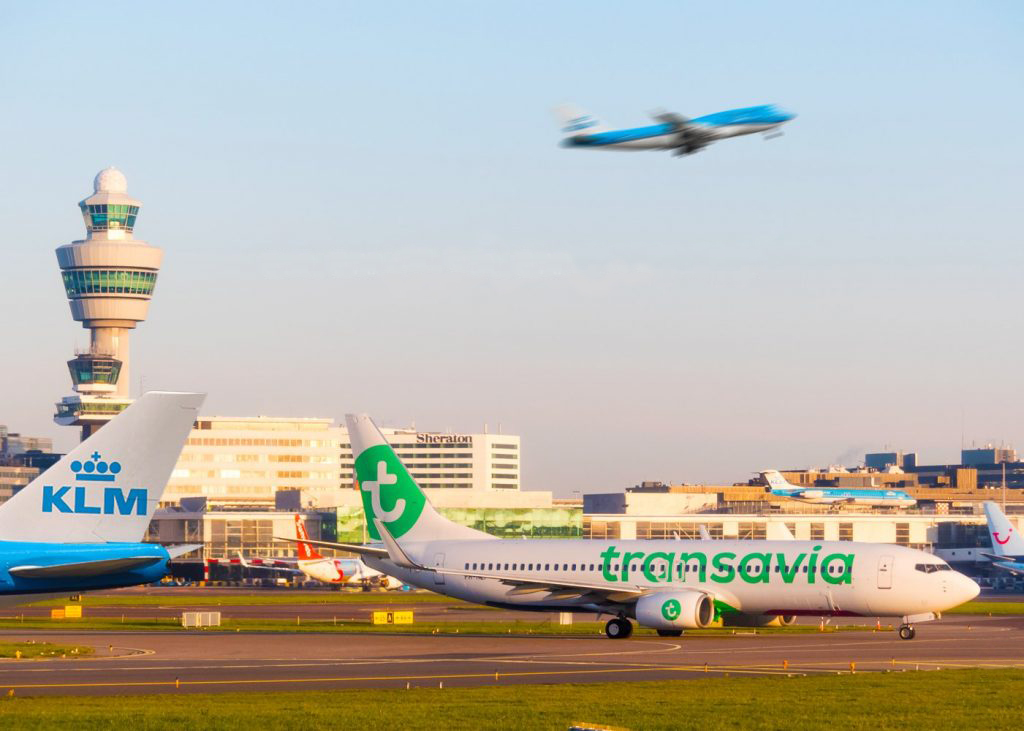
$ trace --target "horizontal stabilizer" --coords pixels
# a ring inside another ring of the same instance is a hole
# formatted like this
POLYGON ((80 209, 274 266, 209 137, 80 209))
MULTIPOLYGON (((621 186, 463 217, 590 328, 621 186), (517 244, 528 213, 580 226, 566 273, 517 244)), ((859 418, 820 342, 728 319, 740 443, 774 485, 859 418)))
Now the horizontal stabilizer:
POLYGON ((147 567, 164 560, 157 556, 139 556, 111 559, 41 566, 37 565, 14 566, 8 570, 11 575, 20 578, 41 579, 64 578, 84 578, 123 572, 147 567))
POLYGON ((273 540, 295 543, 306 543, 317 546, 337 549, 359 554, 386 558, 389 556, 388 552, 384 547, 359 544, 338 543, 325 541, 281 537, 275 536, 273 540))
POLYGON ((203 544, 184 544, 182 545, 165 547, 170 558, 173 559, 184 555, 196 550, 203 548, 203 544))

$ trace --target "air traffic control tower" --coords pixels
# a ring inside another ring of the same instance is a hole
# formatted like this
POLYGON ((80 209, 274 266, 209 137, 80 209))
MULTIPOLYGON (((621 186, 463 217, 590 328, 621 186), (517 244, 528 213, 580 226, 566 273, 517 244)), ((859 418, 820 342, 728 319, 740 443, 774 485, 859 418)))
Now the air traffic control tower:
POLYGON ((134 238, 133 231, 141 203, 127 195, 127 182, 123 173, 112 167, 99 171, 94 180, 94 193, 79 203, 86 225, 86 238, 58 247, 56 253, 73 318, 90 331, 90 345, 68 362, 75 395, 65 397, 58 403, 54 419, 59 425, 80 426, 83 440, 130 404, 130 374, 129 333, 146 317, 162 258, 162 250, 134 238))

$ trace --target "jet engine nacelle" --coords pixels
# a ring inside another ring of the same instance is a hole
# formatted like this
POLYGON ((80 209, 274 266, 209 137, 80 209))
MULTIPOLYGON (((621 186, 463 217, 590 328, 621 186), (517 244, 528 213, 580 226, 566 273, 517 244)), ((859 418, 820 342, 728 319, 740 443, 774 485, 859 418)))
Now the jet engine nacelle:
POLYGON ((636 618, 639 624, 646 627, 669 630, 702 628, 710 625, 714 620, 714 604, 711 595, 698 591, 666 591, 645 595, 638 599, 635 610, 636 618))
POLYGON ((799 497, 810 499, 818 499, 824 497, 824 491, 820 490, 805 490, 799 493, 799 497))

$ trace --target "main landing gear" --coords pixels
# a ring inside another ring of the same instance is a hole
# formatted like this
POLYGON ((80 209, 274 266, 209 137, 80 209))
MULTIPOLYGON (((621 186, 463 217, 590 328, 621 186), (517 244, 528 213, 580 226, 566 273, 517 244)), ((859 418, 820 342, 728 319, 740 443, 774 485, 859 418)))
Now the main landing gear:
POLYGON ((916 636, 916 632, 913 626, 907 624, 903 624, 898 629, 898 635, 901 640, 911 640, 916 636))
POLYGON ((607 637, 614 639, 624 639, 629 637, 633 631, 633 624, 627 619, 619 617, 609 620, 606 625, 605 629, 607 637))

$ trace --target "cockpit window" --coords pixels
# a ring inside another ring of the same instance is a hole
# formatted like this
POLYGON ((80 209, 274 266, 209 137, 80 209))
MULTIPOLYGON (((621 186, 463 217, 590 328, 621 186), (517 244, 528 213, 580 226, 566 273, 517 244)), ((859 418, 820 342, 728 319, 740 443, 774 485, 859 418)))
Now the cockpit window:
POLYGON ((920 563, 915 565, 915 569, 924 573, 932 573, 940 571, 952 571, 951 567, 947 564, 943 563, 920 563))

